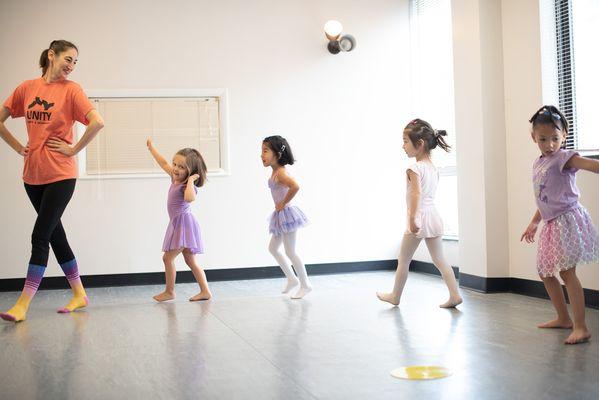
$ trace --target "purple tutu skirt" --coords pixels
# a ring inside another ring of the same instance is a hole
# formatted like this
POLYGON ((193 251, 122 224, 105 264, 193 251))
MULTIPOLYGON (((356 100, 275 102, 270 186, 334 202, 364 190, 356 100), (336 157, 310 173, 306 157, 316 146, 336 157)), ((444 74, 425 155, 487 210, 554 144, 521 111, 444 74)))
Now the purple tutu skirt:
POLYGON ((545 223, 540 232, 537 259, 537 269, 540 276, 545 277, 554 276, 561 271, 567 270, 579 264, 595 263, 599 261, 599 235, 588 213, 585 208, 579 207, 563 214, 545 223))
POLYGON ((296 206, 286 206, 282 211, 274 211, 269 218, 269 231, 271 234, 276 236, 293 232, 300 228, 305 226, 308 224, 308 220, 304 213, 296 206))
POLYGON ((190 213, 182 213, 172 218, 169 223, 165 236, 163 244, 163 251, 167 252, 168 251, 188 248, 194 254, 204 254, 204 246, 202 241, 200 228, 198 223, 194 216, 190 213))

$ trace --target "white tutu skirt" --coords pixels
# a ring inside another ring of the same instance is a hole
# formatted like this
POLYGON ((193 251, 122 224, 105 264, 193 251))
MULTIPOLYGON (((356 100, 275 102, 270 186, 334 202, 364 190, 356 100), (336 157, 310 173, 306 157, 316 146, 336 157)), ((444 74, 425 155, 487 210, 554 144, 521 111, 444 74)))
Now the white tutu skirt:
POLYGON ((415 234, 411 233, 408 226, 405 233, 410 234, 422 239, 438 237, 443 235, 444 231, 443 221, 436 208, 432 207, 421 210, 419 210, 416 216, 415 223, 421 229, 415 234))

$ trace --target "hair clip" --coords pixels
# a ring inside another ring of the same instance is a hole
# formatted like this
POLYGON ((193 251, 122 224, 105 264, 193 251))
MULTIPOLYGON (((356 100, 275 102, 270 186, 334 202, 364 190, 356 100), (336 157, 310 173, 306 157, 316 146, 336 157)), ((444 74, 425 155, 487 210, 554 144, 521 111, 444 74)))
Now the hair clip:
POLYGON ((285 151, 286 146, 283 144, 281 147, 281 153, 285 151))
POLYGON ((547 107, 543 107, 537 114, 544 114, 554 118, 558 120, 561 120, 561 116, 557 113, 552 111, 548 108, 547 107))

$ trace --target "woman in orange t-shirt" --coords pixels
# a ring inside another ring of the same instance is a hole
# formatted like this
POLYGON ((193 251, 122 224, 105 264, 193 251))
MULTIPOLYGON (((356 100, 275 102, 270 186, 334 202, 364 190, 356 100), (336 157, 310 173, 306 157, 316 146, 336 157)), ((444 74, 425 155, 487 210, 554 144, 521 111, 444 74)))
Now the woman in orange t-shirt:
POLYGON ((67 79, 77 63, 78 49, 74 44, 64 40, 55 40, 42 53, 40 60, 42 77, 24 82, 18 86, 0 109, 0 137, 11 147, 24 158, 23 178, 25 189, 38 215, 32 233, 32 248, 27 275, 23 291, 13 308, 0 315, 2 319, 16 322, 24 320, 31 301, 41 282, 48 260, 50 244, 73 290, 73 299, 64 307, 57 311, 63 313, 71 312, 88 304, 88 299, 80 279, 77 264, 60 219, 73 194, 77 175, 76 155, 92 140, 103 126, 103 120, 78 84, 67 79), (25 147, 9 132, 4 123, 9 116, 13 118, 25 117, 29 143, 25 147), (73 125, 76 120, 87 126, 85 133, 77 143, 73 145, 73 125))

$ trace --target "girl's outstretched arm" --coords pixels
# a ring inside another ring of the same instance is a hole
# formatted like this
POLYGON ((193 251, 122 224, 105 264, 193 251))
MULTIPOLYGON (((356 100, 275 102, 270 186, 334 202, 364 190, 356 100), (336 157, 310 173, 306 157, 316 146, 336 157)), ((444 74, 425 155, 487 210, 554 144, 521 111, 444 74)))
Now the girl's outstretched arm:
POLYGON ((170 176, 172 176, 172 167, 168 161, 159 153, 153 145, 152 141, 151 139, 147 139, 147 145, 148 149, 160 167, 170 176))
POLYGON ((27 155, 28 151, 28 146, 24 146, 9 132, 4 123, 10 115, 9 108, 3 107, 0 109, 0 137, 15 151, 23 156, 27 155))
POLYGON ((596 173, 599 173, 599 160, 592 159, 584 157, 577 155, 573 155, 569 160, 564 167, 566 169, 570 169, 572 168, 585 170, 596 173))
POLYGON ((288 175, 286 173, 282 168, 277 175, 277 180, 283 185, 289 188, 289 189, 285 197, 280 203, 276 205, 276 211, 281 211, 293 198, 296 195, 300 188, 296 181, 288 175))
POLYGON ((415 172, 411 170, 407 170, 407 174, 408 184, 410 191, 410 195, 408 199, 409 221, 409 228, 411 233, 417 233, 420 227, 417 226, 415 220, 417 213, 420 200, 421 192, 420 181, 418 176, 415 172))

